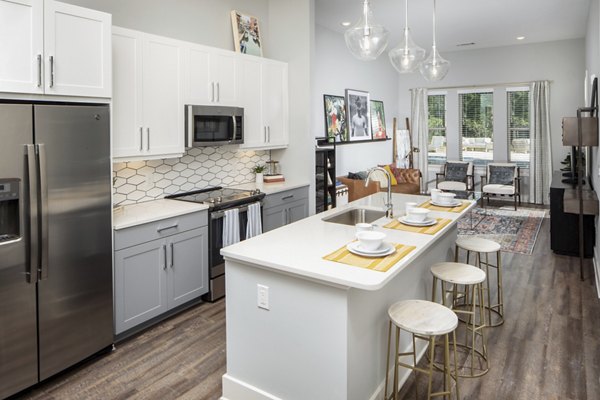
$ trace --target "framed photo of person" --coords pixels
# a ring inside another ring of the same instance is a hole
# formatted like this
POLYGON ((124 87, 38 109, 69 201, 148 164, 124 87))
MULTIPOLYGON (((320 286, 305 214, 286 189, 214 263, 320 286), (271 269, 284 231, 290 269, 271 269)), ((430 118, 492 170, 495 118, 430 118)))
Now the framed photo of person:
POLYGON ((387 139, 386 123, 384 109, 384 105, 382 101, 375 100, 371 100, 370 103, 371 127, 372 127, 372 139, 387 139))
POLYGON ((262 38, 260 34, 258 19, 252 16, 244 14, 235 10, 231 10, 231 16, 235 51, 241 53, 262 57, 262 38))
POLYGON ((324 95, 324 106, 325 126, 326 134, 330 142, 348 142, 348 135, 345 100, 343 96, 328 95, 324 95))
POLYGON ((349 141, 358 141, 371 140, 372 138, 371 134, 370 107, 370 96, 368 92, 350 89, 345 89, 345 95, 347 112, 349 136, 349 141))

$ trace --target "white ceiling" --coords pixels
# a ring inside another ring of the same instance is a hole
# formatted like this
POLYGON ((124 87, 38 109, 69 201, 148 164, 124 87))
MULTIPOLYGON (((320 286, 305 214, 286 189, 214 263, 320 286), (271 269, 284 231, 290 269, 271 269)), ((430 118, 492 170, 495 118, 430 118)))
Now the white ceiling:
MULTIPOLYGON (((578 38, 585 37, 588 9, 591 0, 437 0, 437 44, 440 51, 451 51, 578 38), (457 47, 458 43, 476 42, 475 46, 457 47), (517 41, 516 36, 526 36, 525 40, 517 41)), ((344 21, 357 22, 362 12, 362 0, 316 0, 316 24, 341 33, 346 29, 339 24, 344 21)), ((386 27, 390 32, 390 48, 395 47, 400 38, 404 25, 404 0, 370 0, 375 20, 386 27)), ((426 49, 431 46, 433 0, 409 0, 409 25, 416 43, 426 49)))

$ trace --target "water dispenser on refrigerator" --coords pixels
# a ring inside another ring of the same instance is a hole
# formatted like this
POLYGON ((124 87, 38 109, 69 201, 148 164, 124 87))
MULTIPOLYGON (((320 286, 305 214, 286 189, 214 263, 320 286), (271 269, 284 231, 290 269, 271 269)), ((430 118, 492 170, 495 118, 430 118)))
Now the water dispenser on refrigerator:
POLYGON ((19 223, 20 219, 19 210, 19 179, 12 178, 10 179, 0 179, 0 244, 16 240, 20 238, 20 227, 19 223))

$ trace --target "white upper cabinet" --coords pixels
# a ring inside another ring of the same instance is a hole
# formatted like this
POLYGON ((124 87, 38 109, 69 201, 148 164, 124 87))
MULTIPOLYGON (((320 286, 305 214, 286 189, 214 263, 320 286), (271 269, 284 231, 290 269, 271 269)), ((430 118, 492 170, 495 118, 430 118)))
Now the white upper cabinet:
POLYGON ((183 114, 184 110, 181 97, 182 69, 182 49, 180 42, 173 40, 126 29, 113 27, 113 157, 118 160, 126 160, 179 157, 184 153, 183 114))
POLYGON ((55 1, 46 0, 44 12, 44 42, 46 86, 46 94, 78 96, 111 97, 111 15, 101 12, 55 1))
POLYGON ((3 60, 0 64, 0 91, 7 92, 36 93, 43 93, 44 88, 43 77, 43 0, 0 0, 0 56, 3 60))
POLYGON ((0 0, 0 53, 6 62, 0 62, 0 92, 5 92, 95 97, 111 97, 111 15, 93 10, 49 0, 0 0))
POLYGON ((185 85, 186 91, 184 95, 186 104, 203 105, 237 105, 238 95, 236 76, 237 60, 235 54, 220 51, 202 46, 192 46, 186 46, 185 53, 186 64, 185 71, 185 85))
POLYGON ((238 73, 240 106, 244 107, 244 144, 240 147, 247 148, 258 148, 269 149, 286 147, 289 143, 288 124, 288 70, 287 64, 281 62, 242 55, 240 55, 238 73))

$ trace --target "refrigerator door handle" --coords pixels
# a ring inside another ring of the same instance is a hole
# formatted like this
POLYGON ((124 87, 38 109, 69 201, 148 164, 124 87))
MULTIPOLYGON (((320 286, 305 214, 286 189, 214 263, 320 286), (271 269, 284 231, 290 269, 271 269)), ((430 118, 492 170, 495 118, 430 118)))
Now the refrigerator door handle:
POLYGON ((38 211, 38 198, 37 194, 38 180, 37 167, 35 149, 35 145, 29 144, 25 146, 26 164, 27 190, 28 194, 27 199, 28 206, 29 232, 28 264, 27 279, 27 283, 35 283, 38 281, 39 249, 38 211))
POLYGON ((49 230, 48 225, 48 195, 47 172, 46 164, 47 162, 45 146, 44 144, 39 144, 36 149, 39 172, 39 190, 40 212, 40 242, 41 246, 40 263, 40 279, 48 279, 48 234, 49 230))

